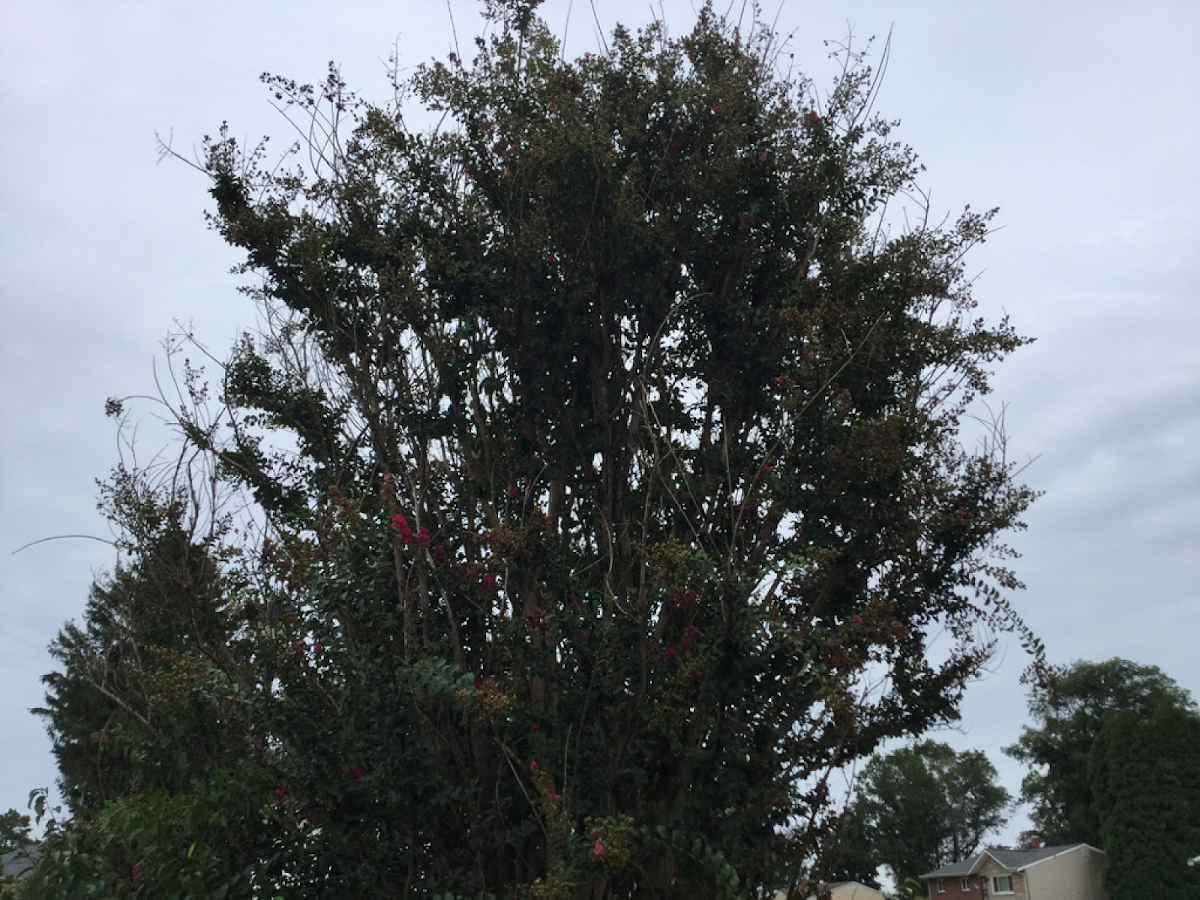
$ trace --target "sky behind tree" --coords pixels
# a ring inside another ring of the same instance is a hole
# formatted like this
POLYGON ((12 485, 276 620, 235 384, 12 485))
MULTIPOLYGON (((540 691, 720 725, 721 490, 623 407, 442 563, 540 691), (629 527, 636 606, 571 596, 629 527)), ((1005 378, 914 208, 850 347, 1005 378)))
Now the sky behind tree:
MULTIPOLYGON (((935 216, 1000 206, 999 230, 968 258, 982 315, 994 320, 1007 313, 1019 332, 1038 338, 999 367, 983 418, 1004 410, 1010 458, 1030 463, 1023 477, 1044 493, 1011 543, 1024 554, 1015 567, 1029 588, 1012 599, 1055 663, 1120 656, 1159 667, 1194 694, 1200 694, 1200 380, 1200 148, 1200 6, 1190 3, 1009 4, 784 2, 762 11, 790 39, 778 62, 810 77, 819 95, 833 80, 829 41, 868 49, 878 62, 890 31, 892 49, 876 109, 902 123, 895 134, 919 152, 935 216)), ((187 157, 226 120, 232 133, 251 142, 268 133, 277 152, 295 138, 257 78, 264 70, 315 83, 333 60, 352 89, 379 102, 388 97, 387 58, 395 51, 404 70, 469 44, 482 25, 475 2, 342 2, 214 2, 195 7, 114 0, 0 0, 0 110, 5 124, 0 176, 0 627, 7 643, 0 660, 0 808, 24 808, 29 789, 53 783, 55 771, 42 725, 25 710, 42 702, 38 678, 52 666, 45 648, 65 620, 81 616, 92 575, 112 566, 113 548, 89 537, 20 546, 59 534, 111 537, 95 509, 96 485, 131 450, 119 446, 103 405, 108 396, 153 395, 164 364, 163 335, 186 326, 221 359, 241 329, 255 326, 254 310, 228 269, 239 260, 204 223, 207 183, 178 160, 159 161, 156 134, 187 157)), ((1021 769, 1001 754, 1026 721, 1021 649, 1009 640, 989 677, 967 691, 961 731, 937 735, 958 749, 983 749, 1016 795, 1021 769)), ((660 17, 676 35, 691 27, 694 5, 553 0, 542 11, 570 55, 593 51, 618 20, 634 27, 660 17)), ((139 428, 136 454, 143 462, 170 447, 151 399, 130 404, 139 428)), ((1028 820, 1017 814, 1003 837, 1011 841, 1028 820)))

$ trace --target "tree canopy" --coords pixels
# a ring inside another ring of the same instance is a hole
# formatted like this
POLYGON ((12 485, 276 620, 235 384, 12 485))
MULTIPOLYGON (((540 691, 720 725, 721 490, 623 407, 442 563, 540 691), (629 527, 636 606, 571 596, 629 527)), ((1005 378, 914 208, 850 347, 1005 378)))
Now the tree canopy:
POLYGON ((1148 717, 1164 699, 1185 708, 1194 708, 1190 695, 1157 667, 1140 665, 1118 657, 1099 663, 1078 661, 1031 690, 1029 708, 1036 725, 1024 727, 1018 741, 1004 752, 1032 767, 1022 782, 1022 800, 1033 805, 1031 817, 1035 829, 1051 843, 1085 842, 1101 848, 1103 839, 1088 772, 1090 754, 1095 741, 1107 722, 1123 710, 1142 718, 1148 717))
POLYGON ((30 840, 30 816, 19 813, 16 809, 10 809, 0 815, 0 855, 21 848, 30 840))
POLYGON ((954 720, 964 686, 991 655, 996 632, 1013 631, 1039 652, 1001 592, 1017 587, 1000 540, 1032 499, 995 441, 964 447, 959 427, 995 363, 1024 342, 1008 325, 975 317, 963 254, 986 237, 991 215, 967 211, 950 224, 889 212, 916 191, 917 159, 872 111, 878 81, 860 57, 844 53, 845 71, 827 95, 778 73, 779 39, 767 29, 739 33, 706 6, 688 35, 618 29, 604 50, 570 61, 528 3, 493 3, 472 63, 456 56, 418 68, 385 106, 357 100, 334 71, 317 87, 269 76, 272 97, 309 138, 277 163, 225 134, 205 145, 217 233, 242 252, 264 328, 240 340, 210 396, 198 370, 184 362, 170 411, 182 434, 179 459, 160 470, 119 471, 110 488, 125 557, 94 593, 85 624, 62 632, 46 710, 75 818, 30 884, 50 896, 64 884, 103 884, 111 896, 307 896, 718 897, 792 884, 819 867, 837 806, 829 775, 894 739, 954 720), (434 130, 410 130, 404 114, 413 102, 444 117, 434 130))
POLYGON ((985 835, 1004 826, 1012 797, 997 782, 997 772, 982 751, 957 752, 943 742, 925 741, 884 756, 873 756, 858 777, 846 824, 851 864, 869 860, 873 867, 886 866, 897 884, 976 853, 985 835))
POLYGON ((1164 698, 1147 717, 1129 709, 1118 711, 1100 729, 1089 756, 1089 782, 1094 799, 1093 808, 1109 863, 1104 884, 1112 900, 1128 900, 1148 896, 1170 900, 1186 900, 1200 895, 1200 869, 1186 864, 1200 845, 1200 714, 1164 698))

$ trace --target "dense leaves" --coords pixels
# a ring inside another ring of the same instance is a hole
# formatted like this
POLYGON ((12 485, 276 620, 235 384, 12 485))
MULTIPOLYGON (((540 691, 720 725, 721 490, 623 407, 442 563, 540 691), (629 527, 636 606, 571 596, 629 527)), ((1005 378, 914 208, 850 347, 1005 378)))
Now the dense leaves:
POLYGON ((21 848, 30 840, 30 816, 19 813, 16 809, 11 809, 0 815, 0 855, 21 848))
POLYGON ((1032 767, 1022 782, 1022 800, 1033 804, 1032 819, 1035 829, 1052 843, 1086 842, 1098 847, 1104 844, 1087 771, 1093 744, 1107 722, 1119 712, 1126 711, 1145 719, 1163 699, 1186 708, 1194 708, 1188 693, 1156 667, 1140 665, 1118 658, 1099 663, 1079 661, 1058 674, 1057 678, 1031 690, 1029 707, 1036 726, 1023 728, 1019 741, 1004 751, 1032 767))
POLYGON ((277 165, 223 135, 206 146, 217 231, 244 252, 265 327, 236 346, 212 405, 188 370, 189 403, 173 406, 188 462, 154 484, 155 510, 183 495, 186 542, 171 553, 144 539, 96 596, 85 627, 64 631, 48 709, 76 810, 75 859, 107 860, 112 894, 133 894, 151 866, 197 856, 218 821, 237 852, 197 873, 196 891, 255 896, 731 896, 799 880, 820 856, 836 807, 827 778, 881 744, 954 719, 963 687, 991 654, 995 630, 1024 630, 1000 593, 1016 585, 997 540, 1031 501, 995 442, 964 450, 957 434, 968 404, 987 389, 988 367, 1024 342, 1006 325, 975 320, 962 256, 986 235, 990 216, 967 212, 947 228, 918 217, 895 229, 888 208, 912 192, 916 160, 870 112, 876 82, 856 57, 826 98, 777 76, 775 36, 734 32, 706 7, 688 36, 618 30, 605 52, 570 61, 526 4, 497 4, 473 64, 452 56, 396 84, 396 106, 357 101, 334 73, 319 87, 268 77, 276 101, 310 137, 305 169, 294 156, 277 165), (141 657, 137 673, 204 661, 180 689, 181 732, 168 732, 134 674, 88 675, 105 649, 109 618, 141 657), (101 693, 128 741, 116 757, 84 742, 98 722, 75 689, 101 693), (433 132, 405 126, 407 100, 444 116, 433 132), (253 498, 246 508, 217 508, 235 487, 253 498), (146 593, 162 567, 188 578, 146 593), (927 653, 932 637, 950 635, 948 652, 927 653), (109 804, 84 817, 92 796, 109 804))
POLYGON ((1109 861, 1104 884, 1112 900, 1129 900, 1149 896, 1171 900, 1184 900, 1200 895, 1200 868, 1186 864, 1200 845, 1200 714, 1163 699, 1148 717, 1128 709, 1117 712, 1107 721, 1096 738, 1089 759, 1089 778, 1102 840, 1109 861))
POLYGON ((868 859, 876 866, 886 866, 897 884, 976 853, 985 835, 1004 826, 1011 797, 997 782, 997 772, 981 751, 957 752, 945 744, 927 741, 870 760, 857 781, 854 799, 847 817, 846 830, 850 863, 868 859))

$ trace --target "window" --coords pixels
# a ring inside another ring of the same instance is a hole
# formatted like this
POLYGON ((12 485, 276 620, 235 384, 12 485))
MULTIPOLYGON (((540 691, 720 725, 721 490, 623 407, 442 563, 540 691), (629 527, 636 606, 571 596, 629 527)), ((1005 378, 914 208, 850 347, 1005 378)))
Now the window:
POLYGON ((992 877, 992 883, 993 893, 998 894, 1009 894, 1013 893, 1013 880, 1011 875, 996 875, 992 877))
POLYGON ((940 893, 945 893, 945 883, 943 879, 937 879, 937 891, 940 893))
POLYGON ((969 892, 971 889, 971 885, 970 880, 967 876, 960 879, 960 890, 964 892, 969 892))

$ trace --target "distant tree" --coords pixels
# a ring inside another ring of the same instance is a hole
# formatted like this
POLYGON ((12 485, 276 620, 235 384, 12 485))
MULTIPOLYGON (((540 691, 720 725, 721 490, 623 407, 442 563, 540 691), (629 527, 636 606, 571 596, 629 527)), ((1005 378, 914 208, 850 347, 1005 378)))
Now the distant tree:
POLYGON ((73 809, 102 810, 107 802, 137 792, 178 789, 199 768, 218 765, 225 748, 215 708, 199 692, 216 657, 232 655, 227 643, 235 625, 224 605, 229 601, 223 583, 230 570, 213 556, 218 534, 198 534, 195 521, 189 521, 183 485, 153 486, 145 473, 120 470, 103 486, 101 508, 117 532, 126 559, 93 584, 82 626, 68 622, 51 645, 50 653, 63 668, 42 678, 48 689, 45 707, 34 711, 44 718, 53 740, 63 795, 73 809))
POLYGON ((207 519, 189 499, 199 487, 188 468, 170 461, 158 471, 118 469, 102 487, 100 507, 115 531, 122 558, 113 571, 94 582, 81 624, 67 623, 49 648, 61 669, 42 678, 47 686, 46 705, 36 711, 45 719, 60 772, 59 785, 72 817, 64 822, 42 805, 49 816, 45 861, 23 885, 27 896, 76 896, 90 885, 154 886, 154 895, 204 898, 249 890, 249 863, 270 856, 270 843, 261 827, 263 799, 271 790, 257 761, 264 739, 230 724, 247 713, 228 704, 236 687, 247 687, 248 648, 239 643, 243 622, 229 609, 239 571, 237 552, 222 544, 224 522, 207 519), (216 682, 226 686, 220 698, 212 693, 216 682))
POLYGON ((1148 717, 1161 701, 1168 700, 1184 708, 1195 708, 1188 693, 1156 667, 1139 665, 1116 657, 1102 663, 1077 662, 1046 683, 1033 686, 1028 706, 1036 725, 1024 727, 1018 741, 1003 752, 1031 767, 1022 782, 1021 799, 1033 805, 1031 816, 1036 832, 1052 843, 1083 841, 1099 847, 1103 843, 1088 774, 1088 761, 1093 743, 1108 720, 1123 709, 1141 718, 1148 717))
POLYGON ((864 822, 852 809, 839 821, 835 839, 826 849, 826 864, 823 871, 824 881, 854 881, 878 888, 880 884, 878 876, 879 858, 863 830, 864 822))
POLYGON ((30 816, 19 813, 16 809, 10 809, 0 815, 0 854, 17 849, 30 840, 30 816))
POLYGON ((419 67, 383 107, 356 101, 335 72, 317 86, 268 77, 269 90, 313 144, 278 164, 223 134, 205 147, 217 232, 243 254, 265 328, 238 343, 210 403, 191 375, 170 410, 182 439, 180 459, 118 525, 130 537, 115 575, 101 584, 84 623, 62 640, 47 707, 78 815, 65 852, 37 873, 43 896, 69 896, 54 879, 109 885, 114 895, 246 896, 252 890, 318 897, 717 898, 764 889, 809 867, 836 816, 831 774, 894 739, 955 719, 963 688, 992 654, 996 630, 1017 631, 1038 651, 1003 596, 1017 585, 999 539, 1032 501, 998 443, 963 447, 958 429, 997 361, 1025 342, 1004 321, 989 325, 975 313, 963 256, 989 233, 989 215, 967 211, 950 225, 894 214, 916 187, 917 160, 873 113, 875 79, 854 55, 828 96, 781 76, 777 35, 733 28, 706 5, 688 35, 618 29, 604 51, 569 60, 530 2, 490 2, 491 23, 474 56, 419 67), (410 130, 402 100, 439 113, 435 131, 410 130))
POLYGON ((997 783, 997 772, 981 751, 956 752, 945 744, 928 741, 871 759, 859 777, 849 816, 853 828, 878 863, 887 867, 897 883, 975 853, 986 834, 1002 827, 1007 821, 1005 813, 1012 800, 1008 792, 997 783))
POLYGON ((1094 799, 1093 808, 1109 863, 1105 876, 1105 885, 1111 900, 1139 900, 1148 896, 1161 900, 1194 900, 1200 896, 1200 869, 1186 864, 1200 849, 1200 714, 1163 699, 1148 718, 1130 710, 1120 710, 1106 721, 1092 747, 1089 760, 1089 780, 1094 799))

